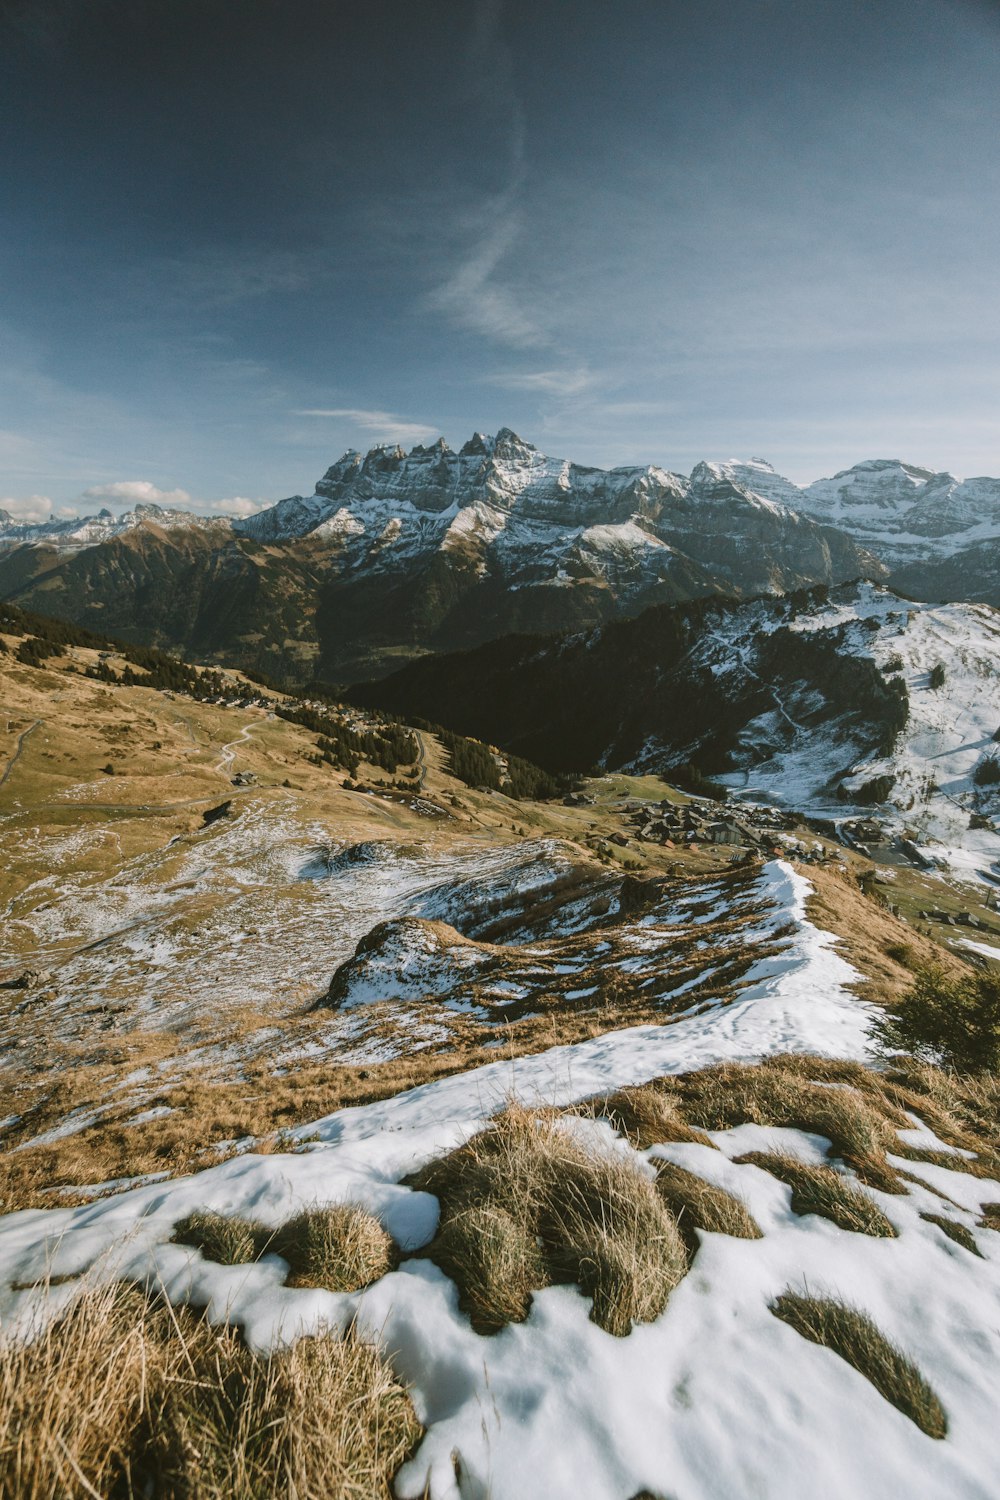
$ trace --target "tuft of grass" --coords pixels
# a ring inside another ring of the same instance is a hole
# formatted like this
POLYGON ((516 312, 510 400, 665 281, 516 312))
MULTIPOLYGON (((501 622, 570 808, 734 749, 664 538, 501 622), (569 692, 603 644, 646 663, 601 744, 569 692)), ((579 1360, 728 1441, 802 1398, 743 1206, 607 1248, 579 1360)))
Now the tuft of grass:
POLYGON ((295 1496, 297 1500, 324 1500, 331 1496, 389 1498, 392 1477, 422 1433, 407 1397, 375 1350, 351 1337, 344 1340, 325 1335, 300 1339, 286 1352, 264 1360, 250 1352, 232 1329, 216 1330, 184 1320, 179 1333, 184 1355, 150 1403, 147 1441, 136 1468, 137 1491, 190 1500, 261 1500, 265 1496, 295 1496))
POLYGON ((173 1242, 192 1246, 200 1250, 205 1259, 228 1265, 250 1263, 259 1258, 269 1233, 262 1225, 238 1216, 229 1216, 206 1210, 196 1210, 176 1223, 172 1237, 173 1242))
POLYGON ((411 1185, 438 1196, 441 1206, 440 1229, 425 1253, 457 1282, 461 1304, 477 1330, 487 1334, 528 1315, 531 1292, 551 1283, 576 1284, 593 1300, 592 1319, 608 1332, 624 1337, 634 1322, 657 1318, 688 1267, 685 1247, 675 1221, 640 1164, 622 1151, 582 1142, 555 1119, 511 1105, 488 1128, 448 1156, 432 1163, 411 1180, 411 1185))
POLYGON ((647 1149, 654 1144, 676 1142, 693 1142, 711 1146, 715 1145, 704 1132, 693 1127, 686 1122, 678 1106, 678 1100, 663 1087, 651 1083, 588 1100, 583 1108, 593 1116, 607 1119, 614 1129, 625 1137, 638 1149, 647 1149))
POLYGON ((187 1309, 174 1310, 121 1283, 86 1289, 30 1342, 8 1340, 0 1346, 0 1492, 9 1500, 74 1500, 101 1495, 131 1500, 261 1500, 265 1496, 296 1496, 298 1500, 324 1500, 333 1494, 354 1500, 390 1500, 392 1478, 422 1434, 406 1394, 375 1350, 350 1336, 306 1338, 268 1359, 252 1354, 232 1329, 213 1329, 187 1309))
POLYGON ((972 1232, 964 1225, 943 1215, 939 1215, 927 1212, 921 1212, 920 1218, 937 1226, 952 1240, 977 1257, 983 1258, 972 1232))
POLYGON ((989 1203, 982 1205, 982 1215, 979 1226, 1000 1232, 1000 1203, 989 1203))
POLYGON ((771 1303, 771 1311, 805 1338, 833 1351, 867 1379, 879 1393, 932 1438, 943 1439, 947 1432, 947 1418, 937 1396, 917 1368, 900 1349, 883 1335, 871 1318, 860 1310, 836 1299, 808 1297, 788 1290, 771 1303))
POLYGON ((120 1287, 108 1287, 73 1301, 57 1323, 45 1325, 30 1344, 7 1338, 0 1345, 0 1493, 15 1500, 53 1500, 57 1496, 78 1497, 86 1492, 78 1477, 83 1474, 93 1493, 105 1494, 127 1467, 134 1433, 144 1416, 146 1399, 141 1372, 149 1343, 147 1310, 140 1294, 120 1287))
POLYGON ((496 1332, 508 1323, 524 1321, 530 1308, 532 1291, 548 1285, 549 1275, 542 1251, 523 1221, 495 1202, 489 1201, 456 1211, 442 1224, 431 1251, 435 1262, 461 1289, 463 1304, 475 1329, 486 1334, 496 1332))
POLYGON ((398 1253, 391 1237, 375 1217, 356 1205, 342 1204, 304 1211, 282 1226, 270 1237, 269 1246, 287 1261, 290 1268, 289 1285, 299 1287, 318 1287, 339 1293, 360 1290, 393 1269, 398 1262, 398 1253))
POLYGON ((743 1201, 723 1188, 711 1184, 696 1174, 666 1161, 657 1163, 656 1188, 676 1220, 691 1253, 697 1248, 696 1229, 747 1239, 760 1239, 762 1232, 743 1201))
POLYGON ((791 1209, 798 1215, 815 1214, 828 1219, 844 1230, 862 1233, 874 1237, 896 1237, 897 1231, 869 1194, 859 1189, 831 1166, 805 1162, 793 1155, 779 1152, 749 1153, 736 1159, 738 1164, 751 1164, 760 1167, 791 1188, 791 1209))
POLYGON ((831 1153, 847 1162, 863 1181, 886 1192, 897 1193, 903 1189, 885 1158, 886 1148, 896 1150, 900 1145, 893 1129, 910 1123, 903 1113, 880 1098, 876 1101, 852 1085, 835 1080, 818 1082, 802 1076, 801 1061, 779 1057, 754 1065, 729 1063, 688 1075, 681 1080, 684 1091, 684 1113, 691 1122, 707 1130, 729 1128, 749 1121, 761 1125, 795 1128, 824 1136, 831 1141, 831 1153))

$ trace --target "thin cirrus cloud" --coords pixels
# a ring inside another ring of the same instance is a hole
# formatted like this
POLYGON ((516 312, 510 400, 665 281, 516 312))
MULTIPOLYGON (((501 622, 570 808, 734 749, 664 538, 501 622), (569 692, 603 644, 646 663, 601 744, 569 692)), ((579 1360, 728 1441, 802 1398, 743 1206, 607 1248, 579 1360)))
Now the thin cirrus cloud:
POLYGON ((401 419, 386 411, 348 408, 300 409, 295 416, 339 419, 372 434, 379 442, 419 442, 438 435, 438 428, 401 419))
POLYGON ((469 208, 453 215, 458 251, 444 277, 421 300, 422 311, 440 314, 457 327, 512 348, 530 348, 551 342, 543 323, 516 282, 512 264, 513 254, 525 233, 524 197, 528 140, 525 108, 514 81, 515 73, 511 51, 503 36, 501 0, 478 0, 472 8, 472 31, 466 51, 467 96, 471 115, 494 134, 494 159, 506 163, 499 190, 483 196, 474 191, 469 208))
POLYGON ((567 398, 581 395, 594 389, 599 383, 598 377, 585 367, 572 370, 549 369, 540 371, 500 373, 487 377, 487 383, 512 391, 519 391, 567 398))
POLYGON ((497 273, 502 261, 520 234, 519 214, 511 205, 512 194, 505 194, 485 210, 486 225, 475 237, 472 247, 454 267, 446 279, 425 296, 422 304, 425 310, 442 314, 457 326, 514 348, 529 348, 547 343, 547 335, 523 305, 512 288, 498 279, 497 273))

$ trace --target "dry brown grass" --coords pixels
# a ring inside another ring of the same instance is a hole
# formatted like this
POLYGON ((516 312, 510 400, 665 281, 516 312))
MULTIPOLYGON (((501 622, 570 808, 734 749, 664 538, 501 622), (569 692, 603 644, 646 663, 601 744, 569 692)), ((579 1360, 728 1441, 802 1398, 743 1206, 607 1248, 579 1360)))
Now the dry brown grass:
POLYGON ((778 1152, 748 1153, 736 1159, 738 1164, 753 1164, 770 1173, 791 1189, 791 1205, 793 1212, 799 1215, 813 1214, 826 1218, 842 1229, 882 1238, 896 1237, 897 1231, 869 1194, 858 1188, 831 1166, 809 1163, 789 1154, 778 1152))
POLYGON ((983 1258, 972 1232, 964 1225, 943 1215, 924 1212, 920 1215, 922 1220, 932 1223, 941 1229, 951 1240, 979 1258, 983 1258))
POLYGON ((288 1261, 290 1267, 289 1286, 318 1287, 337 1292, 360 1290, 393 1269, 398 1261, 397 1249, 391 1237, 374 1216, 355 1205, 343 1204, 306 1210, 279 1228, 269 1239, 267 1246, 288 1261))
POLYGON ((398 1262, 398 1251, 391 1237, 374 1216, 354 1204, 308 1208, 273 1231, 257 1221, 210 1211, 196 1211, 177 1223, 172 1240, 197 1248, 207 1259, 224 1264, 250 1263, 269 1251, 280 1255, 289 1265, 288 1286, 315 1287, 338 1292, 358 1291, 393 1269, 398 1262))
POLYGON ((656 1189, 674 1217, 691 1253, 696 1251, 698 1242, 694 1230, 725 1234, 742 1239, 760 1239, 762 1232, 743 1201, 735 1195, 672 1163, 664 1161, 657 1163, 656 1189))
POLYGON ((694 1128, 685 1121, 676 1097, 653 1085, 643 1085, 585 1101, 582 1112, 606 1119, 616 1131, 626 1137, 637 1149, 644 1150, 655 1144, 674 1142, 694 1142, 710 1146, 715 1145, 704 1132, 694 1128))
POLYGON ((259 1223, 236 1216, 225 1215, 212 1211, 198 1210, 187 1216, 175 1225, 172 1240, 198 1249, 206 1259, 225 1265, 250 1263, 258 1259, 269 1232, 259 1223))
POLYGON ((654 1320, 687 1270, 686 1250, 675 1223, 641 1166, 622 1152, 578 1139, 552 1116, 540 1116, 515 1105, 496 1118, 490 1128, 411 1178, 411 1185, 438 1196, 442 1209, 438 1236, 424 1252, 458 1283, 461 1304, 480 1332, 492 1332, 527 1315, 531 1292, 548 1283, 576 1283, 593 1302, 592 1319, 608 1331, 623 1337, 635 1322, 654 1320))
POLYGON ((794 1128, 824 1136, 831 1142, 831 1152, 852 1166, 862 1180, 889 1193, 903 1190, 885 1159, 886 1149, 899 1149, 893 1127, 909 1124, 902 1112, 883 1103, 881 1107, 851 1084, 829 1079, 803 1077, 799 1065, 777 1056, 756 1065, 728 1064, 687 1075, 681 1081, 684 1114, 693 1123, 705 1129, 727 1129, 746 1122, 767 1126, 794 1128))
POLYGON ((392 1477, 422 1434, 408 1399, 377 1352, 353 1338, 311 1337, 268 1359, 252 1355, 232 1329, 214 1329, 185 1309, 176 1312, 121 1284, 86 1290, 30 1343, 8 1341, 0 1346, 0 1491, 7 1500, 78 1500, 95 1496, 127 1500, 323 1500, 389 1500, 392 1477))
MULTIPOLYGON (((810 865, 803 870, 815 892, 806 904, 809 917, 817 926, 839 937, 844 955, 865 978, 854 987, 861 999, 890 1006, 913 984, 913 964, 932 963, 943 964, 951 974, 967 972, 966 966, 952 954, 877 903, 862 894, 853 874, 842 875, 833 869, 810 865)), ((926 904, 934 904, 929 895, 926 904)))
POLYGON ((982 1205, 981 1216, 979 1227, 991 1229, 1000 1233, 1000 1203, 989 1203, 982 1205))
POLYGON ((917 1368, 898 1347, 889 1341, 866 1314, 840 1301, 803 1296, 788 1290, 771 1305, 771 1311, 807 1339, 836 1353, 869 1381, 879 1393, 932 1438, 943 1439, 947 1432, 947 1419, 939 1400, 917 1368))
POLYGON ((1000 1176, 1000 1079, 986 1074, 967 1079, 909 1059, 896 1059, 888 1071, 876 1071, 860 1063, 805 1054, 771 1056, 756 1064, 725 1064, 682 1075, 668 1075, 613 1095, 597 1096, 576 1107, 577 1112, 605 1118, 640 1150, 662 1142, 693 1140, 713 1145, 706 1131, 725 1130, 746 1123, 795 1128, 826 1137, 831 1142, 830 1155, 843 1159, 866 1185, 891 1193, 905 1192, 906 1173, 889 1163, 886 1153, 987 1178, 1000 1176), (904 1144, 897 1132, 913 1126, 909 1113, 923 1120, 946 1146, 974 1153, 970 1158, 950 1151, 904 1144))

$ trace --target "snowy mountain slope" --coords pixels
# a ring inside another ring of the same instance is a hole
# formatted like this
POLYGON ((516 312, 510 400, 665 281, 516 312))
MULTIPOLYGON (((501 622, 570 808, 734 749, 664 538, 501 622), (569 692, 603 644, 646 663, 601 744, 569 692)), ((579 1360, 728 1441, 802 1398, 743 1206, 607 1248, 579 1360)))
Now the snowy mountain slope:
MULTIPOLYGON (((787 625, 794 636, 836 638, 839 653, 874 664, 886 680, 905 689, 906 719, 882 754, 860 755, 835 718, 812 723, 808 698, 801 694, 783 700, 741 728, 733 754, 746 768, 723 777, 740 796, 759 795, 792 806, 809 806, 839 818, 851 807, 878 805, 892 828, 923 847, 928 856, 962 875, 985 869, 1000 855, 1000 799, 991 785, 976 785, 976 772, 999 752, 994 736, 1000 728, 1000 614, 983 606, 904 603, 886 590, 865 586, 837 592, 821 607, 799 613, 787 625), (983 826, 970 828, 974 814, 983 826)), ((754 648, 754 636, 768 625, 755 620, 747 633, 722 632, 702 645, 702 658, 718 676, 739 675, 754 648)))
POLYGON ((1000 751, 992 738, 1000 725, 1000 614, 986 606, 914 604, 876 585, 858 584, 777 601, 714 602, 651 610, 637 619, 551 644, 533 640, 414 663, 383 681, 352 690, 359 702, 427 715, 562 770, 599 763, 603 768, 667 772, 690 763, 741 797, 757 798, 839 819, 878 804, 894 835, 905 835, 954 868, 985 870, 1000 854, 1000 801, 992 784, 976 784, 976 771, 1000 751), (939 666, 944 675, 940 687, 931 687, 931 672, 939 666))
POLYGON ((936 473, 891 460, 876 460, 861 464, 830 479, 818 480, 804 490, 799 508, 859 535, 869 537, 902 558, 922 549, 928 556, 954 549, 960 544, 1000 534, 1000 480, 982 477, 960 481, 946 473, 936 473))
MULTIPOLYGON (((359 1293, 287 1287, 285 1262, 272 1253, 249 1265, 222 1265, 171 1239, 173 1225, 194 1209, 244 1214, 274 1227, 308 1204, 354 1202, 375 1213, 405 1251, 420 1252, 436 1231, 439 1204, 431 1194, 405 1185, 406 1174, 467 1140, 511 1097, 548 1108, 724 1060, 748 1060, 790 1050, 864 1059, 868 1010, 846 988, 857 977, 805 913, 809 884, 784 863, 773 863, 758 875, 757 936, 785 932, 785 949, 760 961, 739 1000, 669 1026, 629 1028, 526 1058, 506 1060, 302 1126, 305 1151, 244 1155, 188 1177, 150 1184, 83 1208, 23 1212, 0 1219, 0 1312, 7 1330, 23 1331, 68 1301, 82 1277, 132 1276, 161 1286, 172 1302, 205 1307, 210 1321, 239 1324, 252 1346, 266 1350, 325 1327, 354 1328, 383 1346, 410 1390, 427 1435, 395 1481, 398 1495, 444 1500, 584 1495, 590 1500, 626 1500, 640 1493, 712 1500, 759 1494, 774 1500, 801 1500, 804 1474, 816 1500, 990 1498, 999 1454, 994 1412, 1000 1397, 1000 1336, 988 1311, 1000 1299, 1000 1236, 979 1224, 981 1206, 1000 1197, 1000 1183, 939 1165, 888 1157, 910 1174, 897 1193, 868 1190, 896 1233, 875 1239, 792 1210, 787 1187, 758 1166, 738 1160, 748 1151, 781 1148, 812 1164, 826 1161, 827 1139, 803 1130, 745 1125, 709 1133, 704 1144, 661 1142, 640 1151, 602 1122, 567 1118, 562 1127, 597 1151, 617 1153, 651 1178, 659 1161, 671 1161, 741 1197, 762 1231, 757 1241, 699 1231, 695 1260, 659 1316, 616 1338, 590 1320, 591 1301, 573 1284, 535 1290, 527 1319, 486 1338, 473 1330, 449 1278, 419 1252, 359 1293), (948 1424, 944 1438, 927 1436, 834 1353, 808 1342, 771 1314, 771 1303, 787 1289, 849 1298, 903 1347, 940 1397, 948 1424), (977 1254, 944 1236, 942 1214, 970 1237, 977 1254)), ((943 1145, 914 1115, 899 1145, 943 1145)))
MULTIPOLYGON (((635 611, 654 601, 725 589, 741 592, 780 591, 806 581, 841 579, 878 568, 837 534, 757 496, 703 464, 688 480, 659 468, 591 469, 545 455, 504 428, 494 439, 478 434, 455 454, 441 441, 426 449, 375 449, 366 456, 350 451, 327 471, 310 498, 295 496, 234 525, 235 532, 270 543, 319 534, 339 551, 341 622, 360 597, 363 609, 398 607, 394 596, 404 585, 426 609, 447 610, 438 622, 439 634, 468 638, 475 614, 489 620, 499 592, 522 591, 522 598, 504 608, 508 628, 550 628, 547 617, 572 625, 635 611)), ((493 621, 479 639, 503 631, 493 621)))

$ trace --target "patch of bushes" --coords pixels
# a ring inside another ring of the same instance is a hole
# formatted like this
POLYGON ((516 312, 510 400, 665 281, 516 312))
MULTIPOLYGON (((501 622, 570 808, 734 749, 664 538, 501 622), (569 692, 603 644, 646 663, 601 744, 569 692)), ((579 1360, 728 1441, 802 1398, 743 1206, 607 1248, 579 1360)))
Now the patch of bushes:
POLYGON ((934 690, 940 689, 944 684, 946 680, 946 670, 943 664, 939 662, 931 670, 929 676, 929 687, 934 690))
POLYGON ((870 1032, 882 1053, 904 1052, 924 1062, 940 1062, 962 1073, 1000 1070, 1000 974, 986 970, 973 970, 955 977, 936 965, 923 965, 916 973, 914 984, 901 998, 894 1010, 877 1017, 870 1032))
POLYGON ((883 774, 874 777, 853 790, 842 786, 837 792, 842 799, 861 805, 874 805, 886 802, 897 782, 894 774, 883 774))
POLYGON ((930 1437, 943 1440, 947 1433, 947 1419, 937 1396, 917 1368, 897 1346, 888 1340, 864 1312, 836 1299, 803 1296, 788 1290, 771 1304, 771 1311, 806 1339, 833 1351, 871 1382, 877 1391, 930 1437))
POLYGON ((42 639, 34 636, 30 636, 21 640, 15 653, 15 660, 22 664, 35 667, 39 666, 49 658, 65 656, 67 647, 59 643, 42 639))
POLYGON ((995 755, 989 755, 979 762, 974 771, 973 780, 977 786, 991 786, 1000 783, 1000 759, 995 755))

